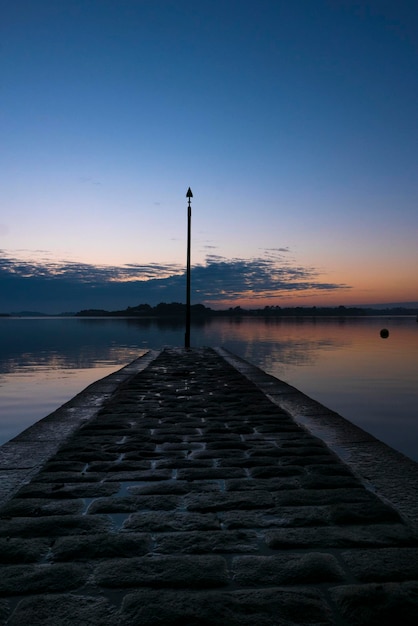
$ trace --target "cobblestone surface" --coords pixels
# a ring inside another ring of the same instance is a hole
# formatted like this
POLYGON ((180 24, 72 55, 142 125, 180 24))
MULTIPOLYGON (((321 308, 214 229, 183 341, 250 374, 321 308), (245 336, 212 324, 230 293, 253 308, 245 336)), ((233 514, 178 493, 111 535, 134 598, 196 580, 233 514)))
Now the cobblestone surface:
POLYGON ((398 512, 365 488, 325 444, 301 427, 254 384, 212 349, 166 349, 144 370, 121 385, 96 416, 80 426, 39 471, 0 509, 0 623, 15 626, 105 625, 174 626, 287 626, 300 625, 331 626, 416 625, 418 613, 418 536, 398 512))

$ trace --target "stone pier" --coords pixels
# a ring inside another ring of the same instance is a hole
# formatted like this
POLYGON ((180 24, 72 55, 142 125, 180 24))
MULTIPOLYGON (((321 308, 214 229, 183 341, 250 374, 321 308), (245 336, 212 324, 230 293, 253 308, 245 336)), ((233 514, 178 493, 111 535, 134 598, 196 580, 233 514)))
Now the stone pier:
POLYGON ((380 626, 384 625, 415 626, 418 619, 418 465, 290 386, 220 348, 153 350, 127 367, 93 385, 64 406, 0 448, 0 624, 11 626, 297 626, 380 626))

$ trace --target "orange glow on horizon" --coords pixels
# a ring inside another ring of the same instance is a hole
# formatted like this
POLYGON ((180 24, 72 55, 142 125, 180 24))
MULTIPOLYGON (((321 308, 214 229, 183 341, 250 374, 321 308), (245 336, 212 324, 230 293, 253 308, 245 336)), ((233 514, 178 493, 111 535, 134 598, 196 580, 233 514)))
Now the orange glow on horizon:
POLYGON ((344 306, 349 307, 375 304, 416 302, 418 299, 418 291, 413 292, 400 290, 383 291, 371 290, 360 290, 354 289, 349 292, 337 296, 337 293, 323 294, 304 294, 294 295, 290 294, 255 298, 243 297, 231 300, 227 298, 221 298, 215 301, 208 301, 202 300, 201 303, 213 309, 227 309, 239 306, 244 309, 261 309, 267 306, 278 306, 282 308, 301 307, 333 307, 344 306))

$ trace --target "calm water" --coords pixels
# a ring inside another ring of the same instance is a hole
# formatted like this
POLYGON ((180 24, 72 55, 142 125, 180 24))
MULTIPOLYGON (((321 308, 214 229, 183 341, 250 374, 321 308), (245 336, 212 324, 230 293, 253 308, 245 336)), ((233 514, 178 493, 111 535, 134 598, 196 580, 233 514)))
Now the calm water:
MULTIPOLYGON (((414 317, 366 318, 216 319, 192 328, 191 341, 192 346, 223 346, 277 377, 290 383, 392 446, 418 461, 418 325, 414 317), (383 327, 390 330, 389 338, 382 339, 379 332, 383 327)), ((92 382, 124 366, 149 348, 184 345, 184 326, 180 324, 153 320, 53 318, 31 319, 0 318, 0 445, 39 419, 45 416, 92 382)))

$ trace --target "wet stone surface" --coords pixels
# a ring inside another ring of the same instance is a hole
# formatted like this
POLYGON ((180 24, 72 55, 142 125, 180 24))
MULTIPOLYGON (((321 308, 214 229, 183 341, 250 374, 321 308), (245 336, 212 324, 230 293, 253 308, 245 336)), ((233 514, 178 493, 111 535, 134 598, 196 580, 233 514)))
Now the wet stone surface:
POLYGON ((349 469, 319 440, 306 431, 214 350, 203 349, 165 349, 141 372, 122 384, 96 415, 79 427, 47 462, 0 510, 0 624, 57 626, 71 624, 107 625, 264 626, 369 626, 373 624, 415 624, 418 613, 418 536, 396 511, 363 487, 349 469))

